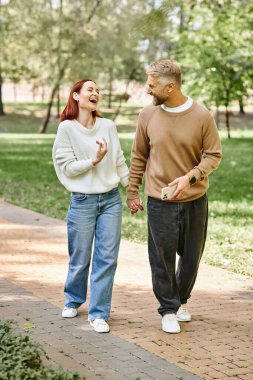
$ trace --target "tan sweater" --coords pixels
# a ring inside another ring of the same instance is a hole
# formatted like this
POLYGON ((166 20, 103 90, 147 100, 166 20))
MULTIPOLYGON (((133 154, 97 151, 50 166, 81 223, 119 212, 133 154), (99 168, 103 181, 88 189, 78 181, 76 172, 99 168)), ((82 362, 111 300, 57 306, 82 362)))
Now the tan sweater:
POLYGON ((137 129, 132 151, 129 184, 128 195, 128 199, 133 199, 138 197, 138 191, 141 184, 143 175, 146 171, 146 178, 145 191, 147 195, 155 198, 160 199, 161 189, 166 186, 176 178, 187 174, 194 175, 197 179, 197 183, 191 187, 181 201, 188 201, 196 199, 205 194, 209 186, 208 175, 218 167, 222 157, 220 140, 215 122, 208 110, 200 104, 193 102, 193 105, 188 109, 179 113, 168 113, 159 106, 149 105, 142 110, 139 116, 137 129))

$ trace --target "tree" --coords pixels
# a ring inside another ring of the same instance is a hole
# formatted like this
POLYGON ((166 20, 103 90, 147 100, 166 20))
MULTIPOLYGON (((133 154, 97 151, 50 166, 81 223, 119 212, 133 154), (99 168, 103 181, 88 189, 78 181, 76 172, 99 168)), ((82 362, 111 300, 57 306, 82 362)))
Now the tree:
MULTIPOLYGON (((0 0, 0 30, 1 38, 0 61, 0 116, 4 114, 4 108, 2 96, 2 86, 5 79, 11 79, 13 83, 17 83, 27 74, 26 55, 23 53, 22 48, 24 41, 22 40, 22 44, 17 44, 17 40, 21 40, 22 38, 22 31, 19 26, 21 21, 18 13, 11 10, 11 1, 2 3, 2 1, 0 0)), ((22 24, 21 27, 22 30, 22 24)))
POLYGON ((183 73, 183 81, 186 91, 197 97, 201 97, 204 102, 210 105, 215 104, 217 108, 223 104, 226 109, 226 128, 230 137, 229 107, 232 101, 237 100, 242 104, 242 99, 248 96, 247 88, 252 87, 252 71, 253 65, 251 53, 252 40, 253 6, 250 2, 242 0, 218 0, 210 2, 206 0, 192 1, 185 2, 181 0, 167 1, 161 1, 158 6, 156 2, 150 3, 149 11, 144 15, 142 28, 143 32, 143 41, 146 41, 146 48, 144 54, 148 61, 161 58, 171 58, 180 61, 183 73))
POLYGON ((192 23, 192 27, 188 29, 182 38, 185 48, 185 56, 184 63, 187 69, 187 77, 190 78, 191 86, 195 88, 195 92, 199 92, 206 101, 213 103, 217 106, 224 105, 226 110, 225 114, 226 125, 228 137, 230 137, 229 107, 232 101, 240 99, 247 94, 247 79, 252 68, 252 59, 250 51, 250 47, 252 43, 252 33, 247 25, 248 23, 252 22, 252 16, 248 16, 251 6, 243 1, 225 1, 205 2, 196 7, 192 23))
POLYGON ((59 90, 60 84, 69 66, 72 59, 76 57, 79 52, 83 48, 85 52, 86 44, 85 36, 90 37, 86 30, 87 26, 90 22, 95 14, 97 8, 100 4, 102 0, 96 0, 95 5, 94 4, 90 10, 87 5, 88 12, 85 13, 80 12, 81 10, 81 4, 72 4, 68 4, 68 6, 73 8, 67 9, 70 13, 71 16, 72 12, 77 16, 77 19, 73 17, 64 15, 62 4, 62 0, 60 3, 60 10, 58 10, 58 14, 62 18, 61 22, 57 22, 60 29, 58 40, 57 53, 57 71, 52 89, 45 119, 40 129, 40 133, 44 133, 48 125, 50 119, 51 111, 55 95, 59 90), (79 28, 75 26, 79 24, 79 28), (85 17, 82 16, 85 14, 85 17))
POLYGON ((143 5, 146 3, 142 0, 128 0, 122 1, 108 2, 106 7, 101 8, 100 13, 100 27, 98 31, 99 38, 97 41, 97 50, 100 60, 99 67, 101 72, 100 79, 106 84, 105 89, 108 95, 108 108, 112 108, 113 86, 116 79, 125 82, 125 87, 122 94, 120 94, 120 103, 115 115, 115 119, 119 112, 122 101, 127 98, 127 91, 129 86, 132 81, 138 81, 143 75, 143 69, 140 57, 140 52, 138 48, 140 36, 137 29, 134 28, 137 21, 143 14, 143 5))

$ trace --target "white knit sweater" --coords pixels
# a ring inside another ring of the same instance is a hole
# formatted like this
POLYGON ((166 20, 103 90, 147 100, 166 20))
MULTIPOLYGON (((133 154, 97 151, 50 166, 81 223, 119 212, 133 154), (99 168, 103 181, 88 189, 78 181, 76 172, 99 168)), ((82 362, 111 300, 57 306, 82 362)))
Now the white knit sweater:
POLYGON ((90 194, 95 194, 107 192, 118 186, 119 181, 124 186, 128 186, 128 169, 120 144, 115 124, 110 119, 100 118, 96 118, 96 122, 91 130, 84 127, 76 120, 66 120, 60 123, 58 129, 53 148, 53 160, 56 173, 58 178, 64 187, 69 191, 90 194), (102 140, 103 137, 107 142, 107 147, 108 151, 104 158, 94 167, 91 160, 95 159, 98 148, 97 140, 102 140))

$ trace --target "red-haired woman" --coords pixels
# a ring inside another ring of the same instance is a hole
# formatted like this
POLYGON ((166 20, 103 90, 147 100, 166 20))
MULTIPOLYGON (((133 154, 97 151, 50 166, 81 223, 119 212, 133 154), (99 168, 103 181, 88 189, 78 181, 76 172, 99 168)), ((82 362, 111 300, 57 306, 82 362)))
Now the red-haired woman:
POLYGON ((62 313, 63 317, 71 318, 77 316, 77 310, 86 300, 89 269, 92 255, 92 268, 90 278, 90 301, 88 311, 88 319, 96 332, 109 332, 108 320, 110 313, 113 282, 116 268, 120 241, 122 213, 122 204, 118 187, 119 181, 125 188, 128 184, 128 171, 115 126, 111 120, 103 118, 97 111, 97 107, 100 96, 98 87, 93 80, 81 80, 72 87, 67 104, 61 115, 60 122, 53 148, 53 158, 55 170, 59 180, 66 189, 71 192, 71 200, 67 216, 69 263, 68 274, 64 289, 65 297, 65 304, 62 313))

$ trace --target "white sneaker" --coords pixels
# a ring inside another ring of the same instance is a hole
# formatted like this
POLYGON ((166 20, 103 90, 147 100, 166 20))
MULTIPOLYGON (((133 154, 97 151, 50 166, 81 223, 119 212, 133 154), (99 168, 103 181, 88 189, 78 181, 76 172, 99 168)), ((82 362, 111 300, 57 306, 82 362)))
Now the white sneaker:
POLYGON ((106 333, 110 331, 110 329, 108 323, 103 319, 98 318, 94 320, 90 320, 90 324, 94 329, 96 332, 101 333, 106 333))
POLYGON ((187 304, 182 304, 177 313, 177 320, 181 322, 187 322, 191 321, 191 315, 187 309, 187 304))
POLYGON ((76 316, 77 314, 77 310, 76 308, 72 308, 64 307, 63 311, 62 312, 62 317, 67 318, 72 318, 76 316))
POLYGON ((163 316, 162 321, 162 329, 164 332, 173 333, 178 333, 181 331, 180 328, 179 324, 177 320, 176 314, 167 314, 163 316))

